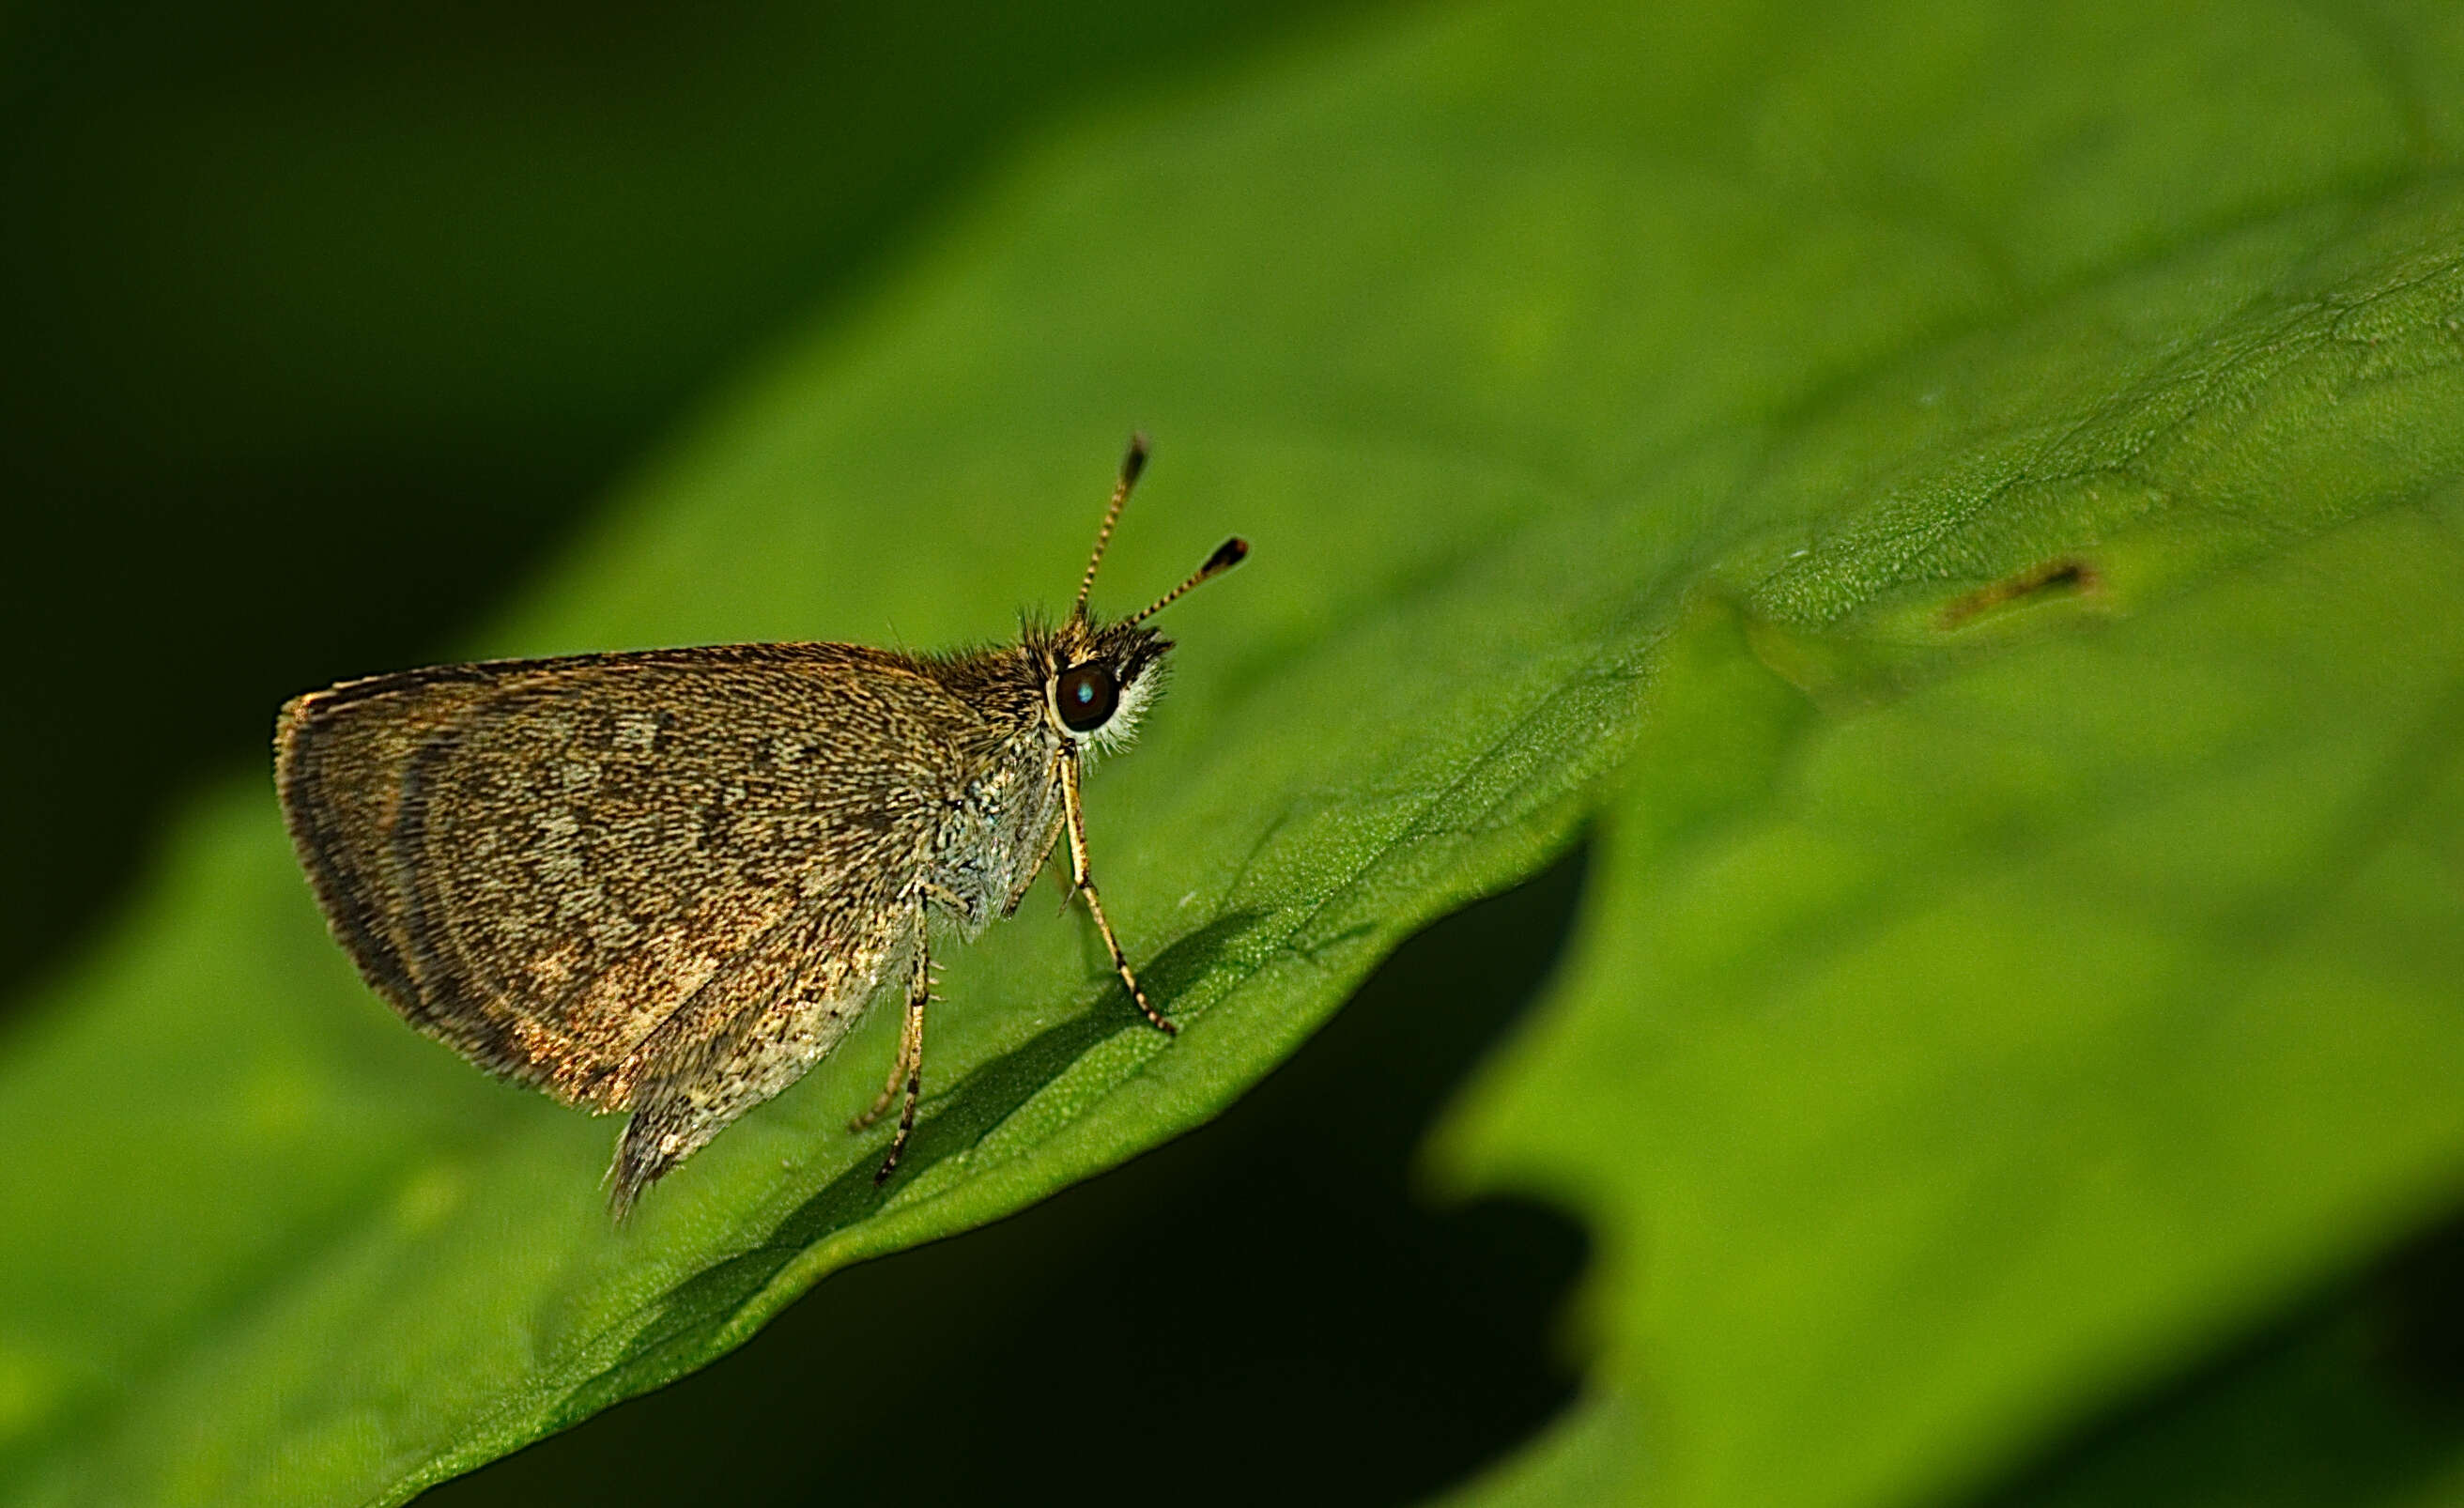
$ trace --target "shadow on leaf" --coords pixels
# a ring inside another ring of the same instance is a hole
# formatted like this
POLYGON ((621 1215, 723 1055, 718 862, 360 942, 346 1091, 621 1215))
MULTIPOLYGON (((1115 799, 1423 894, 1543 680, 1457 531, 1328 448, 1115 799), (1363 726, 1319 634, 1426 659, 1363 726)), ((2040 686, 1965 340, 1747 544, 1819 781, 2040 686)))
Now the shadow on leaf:
MULTIPOLYGON (((693 1275, 669 1291, 638 1334, 627 1358, 571 1391, 559 1409, 561 1417, 577 1420, 655 1385, 674 1370, 679 1358, 702 1358, 719 1348, 718 1333, 803 1251, 876 1214, 898 1185, 874 1183, 875 1163, 868 1157, 848 1168, 786 1217, 762 1244, 693 1275)), ((977 1067, 942 1096, 927 1100, 904 1163, 903 1174, 910 1177, 949 1156, 965 1154, 1093 1048, 1122 1031, 1152 1032, 1130 1007, 1126 991, 1114 985, 1087 1011, 1042 1032, 1025 1043, 977 1067)), ((1141 973, 1153 998, 1166 1011, 1219 966, 1235 943, 1266 913, 1251 908, 1219 918, 1171 944, 1141 973)))

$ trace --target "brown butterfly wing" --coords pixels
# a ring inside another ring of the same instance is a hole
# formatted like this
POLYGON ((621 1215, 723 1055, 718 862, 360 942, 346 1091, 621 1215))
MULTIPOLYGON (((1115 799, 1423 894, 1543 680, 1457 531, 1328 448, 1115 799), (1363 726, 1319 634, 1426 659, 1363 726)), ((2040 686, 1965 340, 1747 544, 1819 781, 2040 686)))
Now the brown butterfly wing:
POLYGON ((631 1107, 643 1082, 702 1049, 739 1016, 777 1005, 764 992, 825 993, 851 1015, 917 913, 912 903, 957 776, 952 735, 967 715, 940 687, 895 654, 839 645, 755 645, 445 667, 345 684, 289 703, 276 732, 276 779, 294 842, 336 934, 371 984, 409 1020, 490 1070, 601 1110, 631 1107))

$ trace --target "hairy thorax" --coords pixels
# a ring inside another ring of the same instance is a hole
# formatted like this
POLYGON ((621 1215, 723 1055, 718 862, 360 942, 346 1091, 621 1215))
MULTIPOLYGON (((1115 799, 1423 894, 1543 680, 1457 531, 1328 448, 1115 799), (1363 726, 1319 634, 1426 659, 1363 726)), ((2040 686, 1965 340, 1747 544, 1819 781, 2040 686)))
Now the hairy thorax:
POLYGON ((993 919, 1014 908, 1016 898, 1031 884, 1059 835, 1063 815, 1057 762, 1059 741, 1041 716, 1042 687, 1038 668, 1013 648, 957 659, 927 668, 945 684, 960 683, 977 708, 992 711, 954 754, 953 783, 923 878, 924 900, 973 938, 993 919))

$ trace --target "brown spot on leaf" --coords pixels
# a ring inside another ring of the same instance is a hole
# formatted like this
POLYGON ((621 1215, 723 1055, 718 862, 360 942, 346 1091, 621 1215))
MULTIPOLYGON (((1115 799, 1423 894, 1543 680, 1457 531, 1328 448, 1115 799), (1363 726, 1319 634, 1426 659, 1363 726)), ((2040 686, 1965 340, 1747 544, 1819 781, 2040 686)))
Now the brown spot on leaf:
POLYGON ((2074 557, 2063 557, 2036 565, 1957 598, 1944 606, 1938 616, 1938 626, 1947 629, 1959 627, 1994 609, 2048 594, 2092 594, 2101 589, 2101 577, 2089 562, 2074 557))

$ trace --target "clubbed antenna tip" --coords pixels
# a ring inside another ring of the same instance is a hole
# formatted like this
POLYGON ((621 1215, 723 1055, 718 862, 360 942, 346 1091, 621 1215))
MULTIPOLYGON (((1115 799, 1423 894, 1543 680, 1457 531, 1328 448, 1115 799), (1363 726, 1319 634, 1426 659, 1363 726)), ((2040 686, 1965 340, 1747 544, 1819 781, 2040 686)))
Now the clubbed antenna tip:
POLYGON ((1097 570, 1122 510, 1144 467, 1148 452, 1148 442, 1143 432, 1133 432, 1123 459, 1113 492, 1101 525, 1071 612, 1072 619, 1083 620, 1086 615, 1088 598, 1097 570))
POLYGON ((1226 540, 1215 550, 1193 575, 1162 597, 1125 622, 1134 623, 1154 615, 1206 580, 1236 566, 1245 558, 1248 548, 1245 539, 1236 536, 1226 540))

